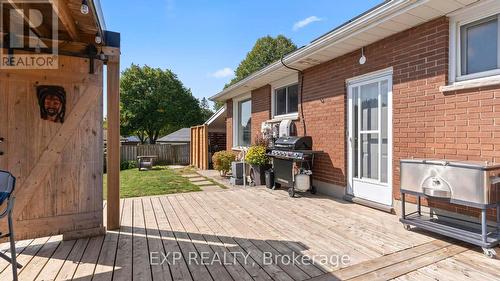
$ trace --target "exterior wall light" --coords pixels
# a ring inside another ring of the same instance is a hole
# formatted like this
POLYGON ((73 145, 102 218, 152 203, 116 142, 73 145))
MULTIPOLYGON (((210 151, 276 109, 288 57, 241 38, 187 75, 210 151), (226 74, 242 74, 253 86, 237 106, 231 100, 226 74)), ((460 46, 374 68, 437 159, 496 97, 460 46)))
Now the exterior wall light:
POLYGON ((95 43, 97 44, 101 44, 102 42, 102 38, 99 33, 96 33, 95 39, 95 43))
POLYGON ((81 5, 80 10, 82 14, 87 15, 89 12, 89 7, 87 1, 88 0, 82 0, 82 4, 81 5))
POLYGON ((365 55, 364 54, 364 47, 361 49, 362 55, 359 60, 359 64, 362 65, 364 65, 366 63, 367 59, 365 55))

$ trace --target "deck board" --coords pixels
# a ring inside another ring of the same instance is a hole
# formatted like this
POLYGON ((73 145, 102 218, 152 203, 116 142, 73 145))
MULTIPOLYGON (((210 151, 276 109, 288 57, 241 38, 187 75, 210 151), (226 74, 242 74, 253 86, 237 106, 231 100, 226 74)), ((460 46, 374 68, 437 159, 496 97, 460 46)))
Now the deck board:
MULTIPOLYGON (((242 209, 228 201, 221 205, 224 207, 227 207, 226 213, 233 213, 237 217, 244 217, 245 219, 240 221, 240 224, 245 224, 246 230, 256 239, 252 239, 254 244, 265 253, 269 253, 269 256, 278 258, 276 264, 294 280, 303 280, 311 277, 308 275, 295 264, 288 263, 280 258, 280 254, 272 244, 273 239, 269 232, 268 232, 266 236, 250 222, 248 214, 244 213, 242 209)), ((218 194, 213 194, 216 196, 218 194)))
POLYGON ((145 281, 152 280, 152 276, 151 267, 149 262, 149 258, 148 242, 146 233, 144 216, 142 200, 141 198, 134 198, 133 201, 133 249, 132 255, 133 259, 132 268, 132 280, 138 280, 145 281))
POLYGON ((121 221, 121 225, 119 233, 117 249, 116 250, 116 257, 114 266, 113 271, 113 280, 127 280, 127 278, 131 279, 132 275, 132 222, 133 200, 124 200, 121 221))
POLYGON ((38 275, 43 268, 52 256, 60 244, 61 242, 61 237, 53 236, 46 242, 29 263, 20 270, 19 275, 20 278, 28 280, 35 280, 38 275))
MULTIPOLYGON (((24 266, 19 275, 19 280, 92 280, 96 281, 149 280, 160 281, 201 280, 288 281, 311 280, 399 280, 404 281, 425 280, 500 280, 500 261, 486 258, 479 250, 436 235, 404 230, 396 216, 358 205, 322 196, 305 195, 299 198, 289 198, 285 191, 273 191, 261 188, 248 188, 125 199, 121 200, 121 229, 109 232, 104 236, 62 242, 60 235, 16 242, 18 260, 24 266), (289 263, 279 257, 295 256, 308 258, 349 256, 349 262, 340 264, 333 260, 316 259, 312 262, 289 263), (210 261, 215 257, 226 258, 211 264, 201 264, 203 254, 204 261, 210 261), (156 263, 149 263, 154 254, 156 263)), ((11 280, 10 265, 0 259, 0 280, 11 280)), ((1 244, 0 250, 9 254, 8 244, 1 244)))
POLYGON ((56 277, 56 281, 68 280, 72 279, 77 268, 86 249, 89 239, 85 238, 86 239, 78 239, 75 243, 69 255, 63 264, 56 277))
MULTIPOLYGON (((31 240, 26 240, 18 241, 15 243, 16 249, 16 257, 18 257, 24 250, 27 247, 33 242, 33 239, 29 239, 31 240)), ((5 260, 0 258, 0 273, 2 273, 6 270, 10 271, 11 267, 11 265, 5 260)), ((7 249, 3 252, 7 255, 10 256, 10 247, 9 243, 3 243, 1 247, 7 249)))
POLYGON ((54 280, 59 272, 65 261, 68 257, 76 242, 74 239, 69 241, 61 241, 59 246, 50 259, 45 265, 35 280, 43 281, 46 280, 54 280))
MULTIPOLYGON (((181 253, 178 241, 176 240, 173 232, 169 222, 164 212, 163 207, 161 203, 159 198, 151 198, 152 207, 155 214, 159 232, 161 239, 164 251, 164 253, 181 253)), ((168 264, 170 269, 171 275, 173 280, 186 280, 188 281, 193 280, 190 272, 184 257, 180 258, 171 255, 168 259, 168 264)))
POLYGON ((212 212, 216 213, 219 221, 226 229, 235 240, 255 262, 259 263, 262 267, 274 280, 289 281, 294 279, 277 264, 273 263, 265 263, 265 246, 254 238, 250 229, 244 222, 247 218, 239 216, 235 216, 234 212, 223 209, 224 203, 212 197, 215 194, 204 194, 202 200, 207 203, 212 212))
POLYGON ((163 207, 163 209, 172 229, 173 235, 178 242, 179 247, 182 254, 187 264, 190 271, 192 277, 195 281, 202 280, 213 280, 213 276, 209 272, 206 266, 202 264, 197 262, 191 261, 190 257, 195 256, 199 256, 199 253, 196 247, 197 242, 192 240, 178 217, 177 218, 177 214, 180 210, 175 211, 168 198, 169 197, 161 197, 160 201, 163 207))
POLYGON ((216 262, 219 262, 223 265, 234 280, 250 281, 253 280, 252 278, 239 262, 226 263, 225 260, 226 257, 231 257, 230 249, 227 249, 225 244, 221 241, 217 234, 212 232, 201 216, 199 211, 193 208, 188 203, 184 196, 178 196, 174 198, 176 198, 183 209, 183 210, 190 218, 193 224, 213 251, 214 255, 213 257, 216 262))
POLYGON ((263 280, 267 281, 272 279, 256 260, 255 260, 249 255, 246 259, 242 256, 248 254, 235 240, 230 234, 219 222, 221 222, 217 218, 212 209, 207 209, 204 201, 199 199, 196 195, 192 195, 190 199, 192 206, 198 210, 203 216, 203 217, 210 227, 211 231, 217 234, 222 243, 229 249, 234 252, 242 253, 234 256, 235 260, 242 265, 254 280, 263 280))
MULTIPOLYGON (((44 237, 38 238, 33 240, 17 257, 17 262, 23 266, 23 268, 17 270, 20 276, 27 267, 29 270, 30 266, 28 264, 35 258, 37 254, 43 247, 52 237, 44 237)), ((0 275, 0 280, 8 280, 13 277, 9 266, 7 269, 3 271, 0 275)))
MULTIPOLYGON (((223 205, 231 208, 227 212, 235 212, 238 216, 247 218, 241 223, 245 223, 252 230, 252 234, 261 241, 267 242, 264 246, 263 250, 270 252, 278 256, 285 256, 302 255, 300 247, 294 243, 288 243, 286 244, 280 241, 287 240, 274 228, 273 224, 265 224, 263 219, 258 216, 253 216, 248 210, 248 208, 243 208, 237 205, 232 201, 223 201, 225 198, 218 197, 221 201, 226 203, 223 205), (267 229, 265 237, 261 229, 267 229), (272 252, 268 250, 272 248, 272 252)), ((293 277, 297 280, 303 280, 304 278, 317 276, 323 274, 322 270, 312 264, 299 264, 292 266, 286 266, 281 263, 277 263, 281 267, 293 277)), ((275 224, 280 221, 275 221, 275 224)))
MULTIPOLYGON (((161 253, 165 252, 164 250, 154 212, 151 201, 151 198, 143 198, 142 200, 146 231, 148 241, 149 253, 161 253)), ((169 267, 168 263, 161 263, 161 255, 157 254, 158 260, 155 262, 159 265, 151 265, 151 269, 153 280, 163 280, 168 281, 172 280, 172 278, 169 267)))
MULTIPOLYGON (((111 231, 108 231, 102 245, 101 251, 99 255, 96 267, 94 272, 92 281, 111 281, 113 276, 113 270, 115 262, 118 245, 118 241, 120 233, 120 230, 115 230, 111 231)), ((120 210, 121 218, 123 218, 123 199, 120 202, 120 210)), ((107 217, 106 211, 106 201, 103 205, 104 211, 103 217, 105 218, 107 217)))

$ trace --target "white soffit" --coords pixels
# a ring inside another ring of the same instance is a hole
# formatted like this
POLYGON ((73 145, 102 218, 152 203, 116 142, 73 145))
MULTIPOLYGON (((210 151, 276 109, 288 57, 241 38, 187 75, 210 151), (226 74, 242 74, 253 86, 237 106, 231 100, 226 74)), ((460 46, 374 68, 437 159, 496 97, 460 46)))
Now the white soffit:
MULTIPOLYGON (((288 55, 284 60, 287 65, 298 69, 303 70, 349 53, 387 37, 436 18, 450 13, 480 0, 394 0, 385 3, 361 16, 321 37, 288 55)), ((250 76, 212 97, 211 100, 226 100, 239 95, 258 88, 296 72, 284 67, 279 61, 255 73, 250 76)))
POLYGON ((204 124, 206 125, 210 125, 216 121, 217 121, 217 119, 221 118, 226 111, 226 106, 225 104, 215 112, 204 124))

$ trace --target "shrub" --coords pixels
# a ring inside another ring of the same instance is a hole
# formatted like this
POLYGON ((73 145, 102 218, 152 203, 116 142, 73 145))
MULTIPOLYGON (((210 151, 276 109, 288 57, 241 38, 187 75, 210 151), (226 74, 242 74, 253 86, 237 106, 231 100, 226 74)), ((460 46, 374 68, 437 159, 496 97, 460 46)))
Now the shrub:
POLYGON ((251 165, 258 166, 262 166, 269 163, 269 159, 266 155, 266 147, 261 145, 254 145, 249 148, 247 153, 245 157, 245 161, 251 165))
POLYGON ((229 151, 220 151, 215 153, 212 157, 213 164, 215 169, 220 172, 224 175, 231 170, 231 163, 236 160, 236 156, 233 152, 229 151))
POLYGON ((262 146, 267 147, 269 144, 269 139, 266 139, 263 134, 259 132, 259 133, 256 134, 255 137, 254 145, 257 146, 262 146))
POLYGON ((120 170, 126 170, 130 169, 137 168, 137 162, 133 160, 129 160, 131 161, 122 161, 120 164, 120 170))

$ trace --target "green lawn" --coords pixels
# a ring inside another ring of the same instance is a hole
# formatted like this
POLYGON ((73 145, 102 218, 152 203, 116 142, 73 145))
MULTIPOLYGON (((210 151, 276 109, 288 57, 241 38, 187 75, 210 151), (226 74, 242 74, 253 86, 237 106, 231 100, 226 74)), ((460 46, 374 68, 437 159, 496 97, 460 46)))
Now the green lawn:
MULTIPOLYGON (((187 178, 183 178, 180 173, 163 166, 156 166, 153 170, 147 171, 139 171, 135 167, 135 169, 124 170, 120 172, 120 185, 121 183, 120 197, 124 198, 146 196, 176 193, 198 191, 202 190, 199 187, 191 183, 187 178)), ((104 198, 106 198, 107 190, 106 176, 104 176, 104 191, 103 189, 104 198)))

